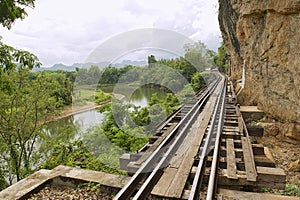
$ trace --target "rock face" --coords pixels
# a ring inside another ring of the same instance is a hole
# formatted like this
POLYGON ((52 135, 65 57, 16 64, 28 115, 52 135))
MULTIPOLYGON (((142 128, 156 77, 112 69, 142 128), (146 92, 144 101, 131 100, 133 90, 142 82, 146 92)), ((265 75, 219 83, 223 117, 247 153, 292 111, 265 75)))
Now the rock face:
POLYGON ((242 105, 256 105, 267 114, 278 120, 285 122, 294 122, 299 123, 300 119, 300 0, 219 0, 219 22, 226 48, 231 58, 231 75, 234 80, 241 79, 242 75, 242 67, 244 64, 245 70, 245 87, 239 96, 239 100, 242 105))
POLYGON ((297 161, 290 163, 290 165, 288 167, 289 171, 296 172, 300 172, 300 160, 297 160, 297 161))

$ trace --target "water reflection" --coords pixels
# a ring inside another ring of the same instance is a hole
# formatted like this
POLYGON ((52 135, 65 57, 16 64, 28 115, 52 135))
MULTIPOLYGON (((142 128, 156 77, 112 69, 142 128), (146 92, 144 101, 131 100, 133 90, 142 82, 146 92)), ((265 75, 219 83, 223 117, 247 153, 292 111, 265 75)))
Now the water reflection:
POLYGON ((47 124, 45 131, 46 134, 52 137, 56 137, 60 135, 64 135, 65 139, 67 141, 71 139, 77 139, 82 136, 82 134, 88 130, 89 128, 102 123, 104 116, 105 115, 101 113, 96 110, 90 110, 85 112, 77 114, 67 117, 59 119, 55 121, 53 121, 47 124), (69 136, 70 138, 67 137, 69 136))
POLYGON ((151 98, 152 94, 156 93, 159 99, 164 99, 166 96, 168 92, 168 91, 161 89, 159 88, 161 87, 141 87, 143 88, 139 88, 136 90, 134 92, 131 96, 132 97, 126 97, 126 100, 131 103, 137 106, 146 107, 151 98))
POLYGON ((104 114, 99 112, 96 110, 91 110, 78 114, 74 115, 74 120, 73 120, 80 128, 80 132, 82 133, 86 132, 89 128, 94 126, 99 125, 103 122, 104 116, 104 114))

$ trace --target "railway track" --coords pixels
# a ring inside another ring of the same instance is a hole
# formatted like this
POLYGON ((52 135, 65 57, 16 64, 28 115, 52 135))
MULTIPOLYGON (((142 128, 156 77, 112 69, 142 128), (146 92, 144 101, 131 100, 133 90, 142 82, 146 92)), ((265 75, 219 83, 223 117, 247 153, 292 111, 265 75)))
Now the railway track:
POLYGON ((213 151, 213 157, 211 166, 210 171, 209 180, 207 186, 207 194, 206 192, 207 199, 213 199, 216 189, 216 178, 218 162, 218 158, 220 141, 223 127, 224 119, 225 102, 226 92, 226 80, 216 102, 216 105, 214 109, 214 112, 211 119, 210 124, 205 135, 205 139, 202 141, 200 149, 197 158, 198 163, 189 196, 188 200, 198 199, 200 196, 200 191, 203 181, 202 181, 205 170, 207 156, 212 149, 213 151))
MULTIPOLYGON (((222 93, 215 91, 222 89, 224 92, 225 84, 225 78, 220 75, 219 74, 219 78, 213 83, 201 94, 199 99, 191 103, 194 105, 187 104, 189 109, 183 110, 188 113, 183 113, 182 118, 177 124, 173 126, 171 130, 163 139, 147 159, 146 159, 135 173, 131 179, 121 190, 115 197, 115 199, 146 199, 153 190, 160 179, 164 173, 164 169, 168 168, 170 162, 176 155, 176 154, 180 148, 185 142, 187 135, 194 134, 199 129, 194 127, 194 125, 207 103, 207 101, 211 96, 213 94, 218 96, 218 100, 214 100, 217 102, 217 107, 220 107, 218 102, 224 101, 224 94, 218 95, 222 93)), ((219 111, 215 111, 214 115, 218 115, 219 111)), ((217 116, 213 117, 217 119, 217 116)), ((210 148, 208 145, 206 148, 210 148)), ((187 138, 191 138, 190 136, 187 138)))
POLYGON ((211 200, 221 196, 217 193, 217 187, 230 188, 245 190, 253 190, 253 188, 270 187, 272 188, 283 189, 285 184, 285 175, 283 170, 275 168, 275 164, 268 159, 265 154, 266 150, 264 147, 251 143, 250 138, 251 134, 248 131, 246 125, 236 104, 236 98, 232 85, 223 75, 218 75, 215 81, 202 91, 197 94, 193 100, 173 113, 174 114, 168 118, 157 127, 156 135, 150 138, 148 144, 137 154, 130 161, 126 170, 133 175, 131 179, 119 192, 114 199, 203 199, 211 200))

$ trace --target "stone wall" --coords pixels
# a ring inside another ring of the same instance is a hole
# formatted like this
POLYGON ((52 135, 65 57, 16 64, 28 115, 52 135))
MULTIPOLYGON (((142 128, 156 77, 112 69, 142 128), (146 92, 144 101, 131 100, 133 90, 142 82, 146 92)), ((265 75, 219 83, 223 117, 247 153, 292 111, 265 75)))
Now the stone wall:
POLYGON ((236 80, 242 78, 242 67, 245 62, 245 70, 246 78, 245 87, 239 97, 239 102, 244 105, 256 105, 266 113, 277 120, 284 122, 300 122, 300 0, 219 0, 219 18, 220 26, 227 51, 230 54, 232 66, 232 78, 236 80))

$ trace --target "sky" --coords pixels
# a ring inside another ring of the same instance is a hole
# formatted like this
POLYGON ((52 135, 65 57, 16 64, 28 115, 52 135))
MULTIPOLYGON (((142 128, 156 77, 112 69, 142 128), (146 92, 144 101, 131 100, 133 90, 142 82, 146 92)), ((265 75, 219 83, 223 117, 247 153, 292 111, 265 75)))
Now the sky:
POLYGON ((87 0, 83 1, 75 0, 36 0, 34 9, 27 8, 28 15, 23 21, 19 20, 14 24, 10 30, 0 27, 0 34, 3 42, 19 49, 27 50, 38 56, 44 67, 49 67, 55 64, 60 63, 67 65, 85 62, 91 53, 101 44, 117 35, 132 31, 138 29, 151 28, 164 29, 177 32, 195 41, 200 40, 205 43, 208 48, 216 51, 220 45, 221 39, 217 16, 218 8, 218 0, 213 0, 209 1, 205 0, 115 0, 108 1, 100 0, 87 0))

